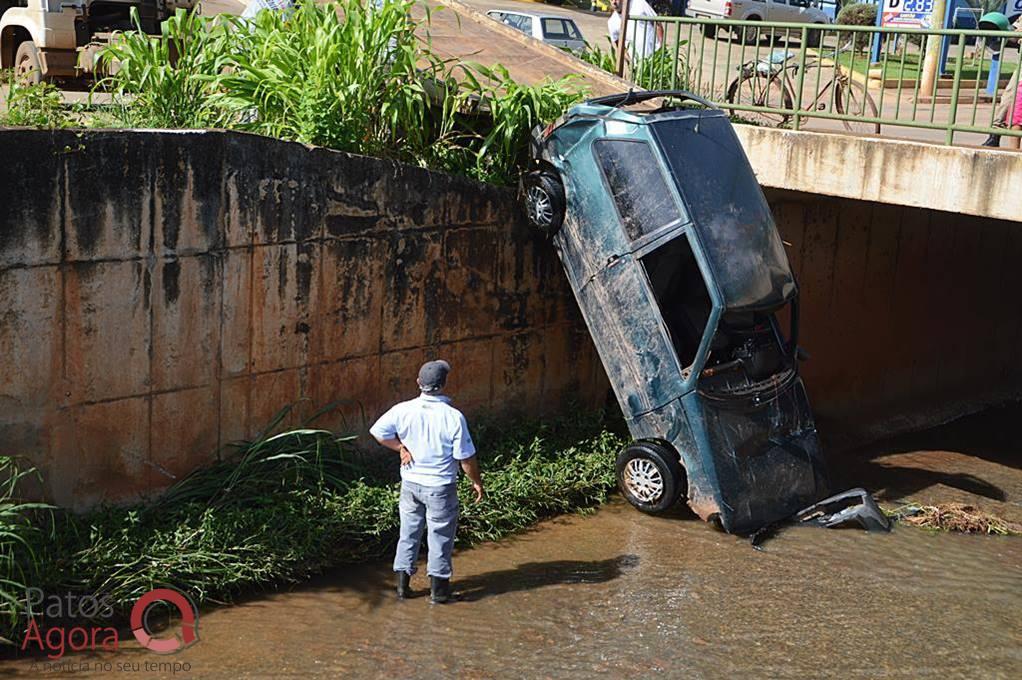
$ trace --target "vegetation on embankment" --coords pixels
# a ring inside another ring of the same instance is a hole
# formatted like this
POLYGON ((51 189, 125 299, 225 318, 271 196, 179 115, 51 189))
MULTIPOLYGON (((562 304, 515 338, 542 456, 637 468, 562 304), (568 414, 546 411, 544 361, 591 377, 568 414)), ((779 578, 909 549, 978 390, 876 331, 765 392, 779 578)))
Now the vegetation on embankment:
POLYGON ((215 128, 239 130, 350 152, 387 158, 498 183, 514 182, 527 156, 529 134, 534 126, 554 120, 583 96, 579 83, 566 79, 529 86, 515 82, 505 68, 444 60, 433 51, 428 40, 428 14, 424 26, 412 19, 412 0, 389 2, 378 8, 358 0, 337 0, 331 4, 303 3, 293 12, 262 11, 252 21, 223 15, 207 18, 181 10, 162 24, 160 36, 147 36, 140 31, 121 34, 102 55, 103 61, 118 68, 94 90, 111 95, 112 104, 61 107, 59 93, 50 85, 14 86, 5 111, 0 111, 0 124, 48 127, 215 128))
MULTIPOLYGON (((52 594, 74 593, 106 598, 123 617, 138 597, 156 586, 173 586, 191 595, 199 604, 224 602, 243 592, 304 579, 331 566, 362 561, 385 555, 395 545, 398 523, 397 456, 358 453, 351 438, 316 429, 301 429, 238 444, 224 461, 183 478, 154 501, 127 507, 103 507, 81 516, 59 509, 19 502, 18 484, 31 473, 19 472, 10 458, 0 458, 0 471, 7 481, 0 486, 0 636, 16 642, 25 627, 25 587, 34 586, 52 594)), ((549 516, 588 509, 604 502, 614 486, 614 457, 624 440, 605 429, 594 416, 568 421, 525 424, 512 428, 482 427, 477 437, 487 494, 482 503, 474 503, 470 485, 462 479, 458 545, 463 546, 504 537, 549 516)))

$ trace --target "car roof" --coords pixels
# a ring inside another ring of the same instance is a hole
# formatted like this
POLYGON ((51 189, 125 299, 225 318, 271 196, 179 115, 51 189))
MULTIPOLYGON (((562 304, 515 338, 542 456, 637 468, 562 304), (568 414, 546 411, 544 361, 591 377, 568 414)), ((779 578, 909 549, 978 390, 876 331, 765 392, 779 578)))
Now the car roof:
POLYGON ((571 17, 561 15, 549 14, 544 14, 533 12, 495 8, 487 11, 487 14, 496 13, 511 14, 525 16, 542 19, 562 19, 575 23, 571 17))

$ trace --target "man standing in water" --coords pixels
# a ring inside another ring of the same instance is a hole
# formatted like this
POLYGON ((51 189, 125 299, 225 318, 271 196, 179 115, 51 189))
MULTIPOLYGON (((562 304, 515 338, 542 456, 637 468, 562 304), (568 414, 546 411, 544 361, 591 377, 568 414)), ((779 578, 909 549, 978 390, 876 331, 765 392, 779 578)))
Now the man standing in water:
POLYGON ((451 366, 445 360, 427 362, 420 368, 417 381, 421 393, 419 397, 393 406, 371 427, 370 432, 380 444, 398 453, 401 458, 400 535, 393 567, 397 575, 397 596, 403 599, 410 595, 410 578, 415 572, 423 529, 427 529, 428 560, 427 569, 431 584, 432 603, 446 603, 451 597, 450 581, 452 574, 451 558, 458 517, 457 477, 459 464, 471 481, 478 503, 485 493, 475 449, 464 416, 450 404, 450 399, 442 393, 451 366))

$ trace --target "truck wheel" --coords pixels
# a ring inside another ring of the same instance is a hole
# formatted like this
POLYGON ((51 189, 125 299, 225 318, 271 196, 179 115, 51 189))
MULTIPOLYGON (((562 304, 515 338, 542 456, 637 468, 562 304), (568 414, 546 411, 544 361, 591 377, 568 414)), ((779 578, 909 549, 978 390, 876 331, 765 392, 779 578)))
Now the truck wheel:
POLYGON ((15 75, 19 83, 25 85, 33 85, 42 82, 42 68, 38 50, 32 41, 27 40, 20 43, 15 54, 15 75))
MULTIPOLYGON (((747 45, 757 45, 760 41, 760 29, 757 27, 747 26, 735 27, 735 35, 747 45)), ((747 21, 761 21, 760 17, 756 16, 752 16, 747 19, 747 21)))
POLYGON ((619 488, 629 503, 642 512, 653 514, 663 513, 673 506, 678 499, 685 484, 685 476, 677 455, 664 443, 651 440, 639 440, 628 445, 617 457, 616 468, 619 488))
POLYGON ((526 214, 530 224, 548 236, 554 236, 563 224, 566 202, 563 184, 554 172, 547 170, 536 170, 528 173, 523 180, 523 188, 526 214))

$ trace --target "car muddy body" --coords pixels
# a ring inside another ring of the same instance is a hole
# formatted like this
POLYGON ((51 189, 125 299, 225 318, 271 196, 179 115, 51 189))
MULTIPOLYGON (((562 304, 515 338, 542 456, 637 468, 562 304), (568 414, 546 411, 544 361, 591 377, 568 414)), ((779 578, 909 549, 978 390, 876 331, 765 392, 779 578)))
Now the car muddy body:
POLYGON ((798 368, 798 289, 764 195, 725 113, 687 93, 674 92, 659 109, 636 112, 624 108, 668 93, 632 93, 600 98, 574 107, 557 123, 534 135, 535 168, 522 181, 530 222, 551 236, 634 440, 618 457, 618 482, 625 497, 643 512, 667 511, 683 493, 696 514, 734 533, 747 533, 789 516, 827 494, 827 483, 815 425, 798 368))
POLYGON ((15 69, 19 79, 26 82, 64 78, 90 77, 95 74, 98 54, 107 44, 112 32, 136 29, 131 17, 132 8, 138 12, 138 24, 145 33, 159 33, 159 24, 178 8, 190 9, 196 0, 0 0, 0 69, 15 69))

